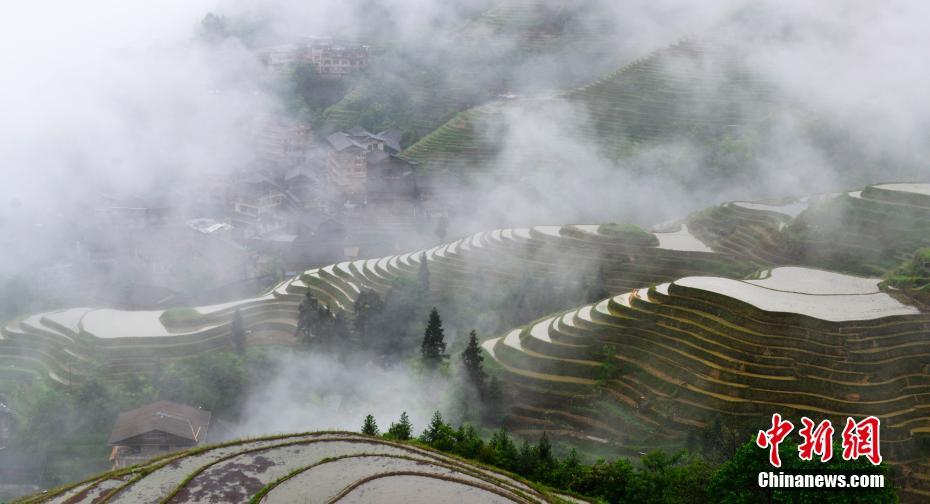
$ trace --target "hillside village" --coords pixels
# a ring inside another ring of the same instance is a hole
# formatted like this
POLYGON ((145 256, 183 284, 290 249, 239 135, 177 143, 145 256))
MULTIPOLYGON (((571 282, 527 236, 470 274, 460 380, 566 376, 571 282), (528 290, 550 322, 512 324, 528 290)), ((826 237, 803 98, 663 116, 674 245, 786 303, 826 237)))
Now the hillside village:
POLYGON ((248 502, 563 503, 926 502, 930 497, 930 191, 922 129, 930 113, 909 91, 923 82, 884 59, 869 20, 878 12, 902 32, 894 54, 916 44, 903 13, 929 13, 917 6, 796 9, 778 2, 714 7, 513 0, 398 2, 320 1, 249 10, 221 2, 173 42, 100 52, 121 72, 82 69, 104 98, 88 103, 108 113, 43 126, 7 157, 35 176, 10 175, 0 221, 0 501, 20 503, 248 502), (809 475, 863 483, 831 489, 804 482, 809 475), (154 69, 144 85, 124 77, 141 62, 154 69), (29 157, 21 154, 50 139, 64 146, 29 157), (86 153, 84 136, 107 147, 95 157, 86 153), (833 81, 821 74, 824 53, 831 58, 833 81), (882 90, 887 110, 875 108, 876 90, 882 90))

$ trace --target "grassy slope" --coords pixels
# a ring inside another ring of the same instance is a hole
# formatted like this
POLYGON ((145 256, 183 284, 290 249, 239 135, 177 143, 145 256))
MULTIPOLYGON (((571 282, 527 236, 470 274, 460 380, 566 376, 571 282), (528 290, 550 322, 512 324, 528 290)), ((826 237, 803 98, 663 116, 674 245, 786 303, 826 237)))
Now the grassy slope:
POLYGON ((507 0, 472 19, 453 36, 457 47, 446 57, 456 63, 448 66, 446 61, 418 60, 416 55, 401 56, 395 61, 387 61, 389 70, 375 73, 370 79, 362 81, 341 100, 324 111, 322 125, 324 131, 333 131, 361 124, 373 130, 396 128, 408 133, 406 146, 446 123, 458 119, 457 114, 489 100, 497 93, 509 89, 509 83, 520 75, 510 75, 518 65, 532 58, 577 58, 579 53, 599 54, 611 48, 602 35, 591 32, 578 18, 586 11, 576 11, 541 0, 507 0))
MULTIPOLYGON (((625 154, 636 144, 681 135, 708 141, 738 134, 745 128, 757 126, 766 115, 742 113, 737 104, 747 100, 765 104, 769 98, 765 86, 732 69, 729 55, 716 44, 708 42, 685 41, 656 52, 642 59, 635 61, 588 85, 568 92, 561 97, 589 114, 592 130, 573 132, 578 135, 594 139, 609 158, 617 158, 625 154), (713 82, 714 90, 695 90, 713 82)), ((517 112, 521 106, 537 108, 555 105, 557 100, 541 99, 488 105, 465 111, 405 151, 403 155, 433 170, 442 170, 471 163, 479 166, 496 155, 501 146, 483 133, 505 123, 503 113, 507 108, 517 112)))

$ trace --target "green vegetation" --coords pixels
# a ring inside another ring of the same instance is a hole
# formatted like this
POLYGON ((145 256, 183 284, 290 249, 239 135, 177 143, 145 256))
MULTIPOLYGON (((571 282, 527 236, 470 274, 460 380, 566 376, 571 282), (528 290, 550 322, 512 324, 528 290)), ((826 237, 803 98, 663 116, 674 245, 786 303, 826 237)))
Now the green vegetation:
POLYGON ((882 283, 882 287, 891 287, 904 290, 922 303, 930 303, 930 248, 924 248, 915 252, 912 258, 904 262, 896 268, 885 275, 885 279, 882 283))
POLYGON ((845 461, 838 454, 843 452, 838 441, 833 446, 834 457, 828 462, 822 464, 817 458, 813 461, 803 461, 798 456, 798 444, 785 442, 778 447, 783 466, 777 470, 771 466, 768 460, 768 451, 758 448, 752 441, 742 445, 730 459, 719 466, 706 488, 707 496, 713 496, 713 501, 723 504, 746 504, 760 502, 783 503, 848 503, 853 502, 898 503, 898 497, 887 465, 873 466, 865 460, 845 461), (776 488, 759 488, 758 473, 771 471, 776 473, 795 474, 875 474, 884 476, 885 488, 878 488, 837 490, 776 488))
POLYGON ((437 309, 433 308, 430 313, 421 346, 421 361, 426 368, 430 370, 434 370, 448 358, 446 352, 446 344, 444 340, 444 332, 439 314, 437 309))
POLYGON ((363 426, 360 433, 367 435, 372 436, 377 436, 380 434, 379 429, 375 420, 373 416, 369 414, 364 420, 363 426))
MULTIPOLYGON (((845 461, 837 455, 828 463, 802 461, 797 455, 797 444, 784 443, 778 448, 785 465, 776 471, 768 462, 768 451, 757 447, 753 441, 744 443, 730 455, 715 463, 681 450, 673 455, 658 451, 643 454, 636 463, 620 458, 612 462, 601 459, 592 464, 585 464, 573 448, 560 458, 556 456, 547 434, 543 432, 534 445, 525 440, 519 446, 504 428, 500 428, 485 442, 475 428, 466 423, 457 428, 445 421, 437 411, 416 441, 429 447, 508 471, 554 489, 610 503, 655 502, 723 503, 782 502, 898 502, 885 465, 874 467, 867 460, 845 461), (759 489, 757 474, 769 471, 800 474, 805 472, 855 474, 880 474, 886 476, 886 487, 877 489, 851 489, 844 491, 777 489, 759 489)), ((833 452, 842 453, 838 443, 833 452)))
POLYGON ((469 335, 469 340, 466 348, 461 355, 462 363, 468 385, 472 386, 478 392, 479 396, 485 396, 487 376, 483 368, 484 355, 478 342, 476 331, 472 330, 469 335))
POLYGON ((334 314, 330 308, 319 302, 309 289, 298 309, 297 335, 300 342, 307 345, 325 349, 331 349, 345 344, 348 339, 348 328, 341 314, 334 314))
POLYGON ((343 79, 332 79, 319 75, 314 64, 310 63, 297 64, 292 70, 288 80, 284 84, 285 88, 281 92, 286 109, 293 115, 300 119, 312 122, 318 118, 326 108, 339 101, 345 94, 349 84, 343 79))
POLYGON ((397 423, 392 422, 385 436, 386 438, 401 441, 406 441, 412 438, 413 432, 413 426, 406 412, 403 411, 397 423))
POLYGON ((159 399, 166 399, 210 410, 215 417, 231 420, 238 418, 240 401, 248 387, 268 377, 269 372, 266 353, 252 349, 241 356, 232 352, 217 352, 165 365, 153 376, 133 374, 120 381, 113 381, 105 370, 98 367, 93 374, 81 382, 68 387, 38 379, 20 388, 8 398, 8 403, 15 415, 10 448, 23 452, 47 454, 48 466, 43 485, 53 486, 69 481, 82 479, 90 474, 107 468, 107 438, 119 413, 159 399))
POLYGON ((918 248, 930 246, 930 208, 908 205, 905 200, 891 204, 886 199, 873 199, 867 187, 858 197, 844 195, 812 205, 788 225, 783 234, 785 254, 788 258, 796 258, 807 264, 817 265, 834 270, 878 276, 895 267, 918 248))
POLYGON ((643 246, 657 246, 659 242, 657 238, 652 234, 645 231, 636 225, 630 224, 607 223, 599 226, 598 232, 609 237, 617 238, 630 243, 643 246))
POLYGON ((186 325, 197 323, 202 320, 202 316, 196 309, 187 307, 176 307, 167 309, 160 315, 159 320, 167 327, 182 327, 186 325))

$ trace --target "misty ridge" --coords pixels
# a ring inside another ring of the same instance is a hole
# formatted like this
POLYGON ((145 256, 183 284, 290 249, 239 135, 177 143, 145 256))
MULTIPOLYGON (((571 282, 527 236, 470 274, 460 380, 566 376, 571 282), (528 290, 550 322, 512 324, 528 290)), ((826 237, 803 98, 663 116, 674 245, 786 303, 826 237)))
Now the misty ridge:
MULTIPOLYGON (((500 253, 488 261, 513 275, 496 275, 481 261, 428 272, 429 282, 391 282, 367 271, 388 266, 346 266, 384 291, 369 314, 334 295, 317 307, 325 330, 288 319, 306 299, 270 308, 267 322, 256 308, 293 284, 328 297, 333 265, 422 251, 449 253, 446 242, 486 243, 466 236, 503 228, 616 224, 615 236, 652 243, 652 232, 671 232, 706 208, 732 201, 788 202, 799 196, 839 193, 878 182, 927 180, 930 157, 930 65, 924 55, 930 36, 924 27, 930 8, 918 2, 688 1, 539 0, 518 2, 431 0, 240 0, 165 2, 155 7, 98 0, 78 6, 15 6, 0 24, 0 55, 6 69, 0 85, 0 155, 4 183, 0 207, 0 322, 54 310, 107 308, 162 314, 150 318, 181 334, 194 326, 225 329, 232 316, 270 325, 269 336, 240 328, 242 341, 268 347, 220 356, 189 355, 150 363, 144 376, 113 386, 97 362, 83 397, 102 412, 71 405, 57 422, 103 431, 112 421, 109 410, 165 398, 212 409, 225 430, 216 440, 315 430, 356 430, 367 414, 379 419, 383 430, 405 412, 419 431, 437 410, 453 422, 481 422, 489 417, 485 387, 459 384, 470 330, 482 340, 627 290, 625 275, 653 259, 636 248, 576 250, 549 240, 523 255, 500 253), (370 142, 393 177, 376 194, 349 194, 334 175, 334 134, 370 142), (430 375, 417 359, 432 307, 443 315, 447 368, 430 375), (345 74, 326 75, 325 62, 307 63, 317 45, 362 61, 345 74), (372 329, 361 328, 358 317, 370 316, 372 329), (245 298, 243 308, 221 308, 245 298)), ((838 211, 784 226, 793 238, 807 232, 868 234, 868 226, 838 211)), ((23 398, 30 414, 56 401, 54 392, 19 390, 0 399, 23 398)), ((824 267, 849 258, 798 248, 796 257, 824 267)), ((751 274, 759 264, 732 257, 733 276, 751 274)), ((394 261, 413 272, 427 261, 425 253, 394 261)), ((709 274, 723 268, 707 259, 692 270, 709 274)), ((601 366, 613 348, 604 346, 592 358, 601 366)), ((114 316, 107 327, 129 324, 114 316)))
MULTIPOLYGON (((252 51, 306 35, 328 35, 369 41, 387 53, 377 75, 400 81, 415 70, 435 72, 438 86, 464 86, 465 104, 477 106, 502 94, 520 97, 489 124, 478 126, 495 146, 494 156, 462 171, 474 175, 475 194, 465 196, 480 213, 472 219, 455 218, 452 230, 458 234, 509 224, 628 221, 649 225, 728 199, 777 198, 807 192, 826 192, 877 179, 917 179, 926 155, 926 103, 919 91, 927 73, 912 48, 922 47, 919 7, 908 3, 880 8, 855 1, 818 9, 801 2, 756 3, 730 2, 559 2, 548 7, 566 17, 556 50, 516 54, 524 39, 467 20, 490 6, 476 1, 452 8, 447 1, 366 3, 316 2, 300 7, 287 2, 234 2, 214 8, 232 27, 222 40, 205 44, 193 13, 209 9, 189 4, 165 15, 152 39, 139 29, 128 42, 86 29, 87 19, 71 23, 72 43, 65 48, 38 43, 39 56, 14 55, 15 42, 35 38, 19 29, 6 30, 11 62, 4 106, 9 195, 3 226, 16 229, 28 221, 49 227, 49 231, 16 230, 24 239, 9 239, 4 265, 30 264, 63 245, 44 236, 75 233, 65 216, 107 204, 86 197, 124 199, 141 196, 198 217, 211 217, 203 193, 216 189, 216 177, 249 168, 256 128, 264 113, 279 113, 281 105, 252 51), (695 144, 690 138, 657 138, 631 148, 608 146, 593 132, 588 104, 560 96, 623 65, 687 38, 719 45, 726 57, 668 58, 660 64, 690 80, 681 120, 705 102, 709 108, 724 104, 747 123, 729 136, 730 145, 695 144), (733 92, 734 73, 763 91, 733 92), (728 185, 753 192, 724 193, 728 185), (545 198, 558 188, 561 198, 545 198), (504 73, 494 63, 508 62, 504 73), (831 8, 843 16, 826 15, 831 8)), ((129 12, 109 23, 115 34, 144 15, 129 12)))

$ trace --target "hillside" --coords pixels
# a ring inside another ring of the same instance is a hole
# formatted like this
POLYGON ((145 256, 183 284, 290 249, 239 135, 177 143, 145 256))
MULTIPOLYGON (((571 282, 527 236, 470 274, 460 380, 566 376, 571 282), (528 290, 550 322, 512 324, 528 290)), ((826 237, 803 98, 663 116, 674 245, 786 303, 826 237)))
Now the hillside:
POLYGON ((420 503, 445 502, 534 503, 563 502, 556 497, 511 476, 422 447, 344 432, 318 432, 243 440, 174 453, 138 466, 101 475, 80 483, 15 501, 21 504, 62 502, 77 503, 107 502, 115 503, 162 502, 184 503, 203 502, 249 502, 274 503, 312 502, 399 502, 420 503))
POLYGON ((832 269, 855 274, 879 276, 930 243, 930 209, 920 197, 928 184, 911 184, 908 190, 889 191, 881 184, 849 193, 808 197, 785 203, 732 202, 700 212, 657 232, 649 233, 614 225, 541 226, 483 232, 428 249, 383 258, 345 262, 310 270, 283 282, 261 296, 213 306, 146 311, 79 308, 37 314, 10 321, 0 329, 0 386, 9 387, 35 376, 45 376, 62 383, 80 379, 86 369, 98 363, 115 374, 152 370, 159 360, 170 361, 230 346, 230 325, 235 309, 242 313, 251 345, 293 343, 298 305, 308 290, 330 308, 351 318, 355 298, 366 290, 384 294, 399 278, 416 278, 421 259, 427 260, 434 297, 450 293, 480 299, 503 311, 514 311, 533 280, 537 289, 551 291, 548 302, 552 310, 574 307, 595 295, 615 294, 668 282, 687 276, 705 275, 743 278, 767 266, 799 264, 832 269), (838 216, 851 225, 839 228, 813 224, 831 222, 838 216))
POLYGON ((483 232, 431 248, 385 258, 344 262, 303 272, 260 296, 220 305, 145 311, 80 308, 32 315, 8 322, 0 330, 2 391, 11 390, 23 381, 44 377, 62 384, 79 381, 100 366, 114 376, 157 370, 158 364, 231 347, 230 326, 235 311, 242 313, 250 345, 294 344, 298 306, 307 293, 350 319, 361 292, 385 293, 399 280, 416 278, 423 260, 428 265, 432 299, 453 294, 456 301, 482 299, 486 310, 524 315, 497 320, 492 338, 484 342, 490 373, 503 379, 507 424, 525 435, 543 430, 590 453, 635 454, 657 448, 677 450, 717 421, 737 432, 756 427, 773 409, 794 416, 804 413, 839 420, 845 415, 879 414, 884 421, 883 448, 887 460, 903 466, 901 481, 912 495, 930 495, 930 466, 925 465, 925 432, 929 432, 926 329, 930 319, 906 294, 906 284, 925 266, 917 249, 930 246, 928 184, 876 184, 861 190, 774 202, 733 202, 699 212, 650 232, 620 224, 541 226, 483 232), (548 315, 520 311, 526 295, 534 292, 547 294, 548 315), (839 271, 825 271, 822 264, 831 260, 839 271), (877 277, 890 270, 886 284, 877 277))
POLYGON ((463 112, 403 152, 403 156, 420 163, 428 170, 444 171, 465 165, 481 170, 500 151, 508 123, 508 114, 519 114, 522 108, 544 110, 564 102, 576 107, 572 122, 582 122, 585 126, 581 130, 565 132, 581 139, 594 140, 609 159, 616 159, 636 144, 683 136, 700 141, 713 142, 729 136, 735 138, 762 127, 768 115, 773 98, 770 88, 738 66, 739 54, 733 47, 711 40, 687 39, 630 63, 592 83, 551 98, 531 99, 487 105, 463 112))
POLYGON ((540 320, 483 343, 507 382, 513 407, 512 424, 528 433, 547 430, 589 445, 608 444, 612 449, 631 454, 659 446, 682 449, 715 421, 749 434, 777 411, 787 418, 827 418, 841 426, 846 417, 879 416, 883 421, 882 452, 888 461, 905 465, 906 484, 912 493, 930 497, 930 466, 926 466, 926 434, 930 428, 930 385, 925 364, 930 351, 925 332, 930 316, 880 291, 879 280, 795 267, 769 269, 758 279, 741 281, 716 277, 688 277, 629 292, 540 320))
POLYGON ((495 96, 526 85, 527 76, 541 67, 556 66, 564 70, 548 77, 556 87, 572 87, 586 83, 607 70, 616 59, 616 48, 605 31, 590 28, 598 16, 597 5, 586 3, 564 5, 546 0, 502 0, 448 34, 449 46, 437 46, 434 53, 422 54, 416 50, 392 46, 377 58, 373 66, 342 99, 322 112, 320 125, 325 132, 345 129, 360 124, 373 131, 394 128, 405 132, 404 147, 408 146, 447 122, 458 113, 493 100, 495 96))
POLYGON ((15 320, 1 327, 2 376, 11 384, 39 373, 61 383, 80 379, 85 369, 98 362, 116 374, 152 370, 159 360, 173 360, 230 346, 230 325, 234 311, 239 309, 251 333, 250 344, 293 343, 298 305, 308 291, 333 309, 351 317, 355 298, 363 291, 386 292, 397 278, 415 278, 423 257, 428 262, 435 294, 449 289, 481 292, 492 287, 518 289, 528 277, 554 284, 571 284, 582 290, 585 282, 596 283, 611 293, 688 274, 730 274, 740 277, 754 270, 755 264, 711 251, 684 230, 673 233, 642 234, 650 238, 646 242, 637 234, 623 233, 601 234, 597 225, 587 226, 545 226, 484 232, 428 249, 385 258, 345 262, 307 271, 281 283, 263 295, 230 303, 195 308, 143 311, 79 308, 38 314, 15 320))

